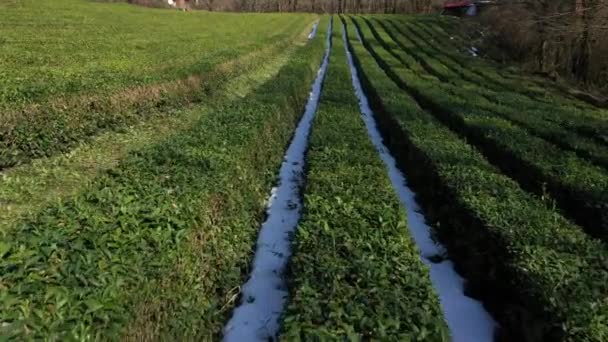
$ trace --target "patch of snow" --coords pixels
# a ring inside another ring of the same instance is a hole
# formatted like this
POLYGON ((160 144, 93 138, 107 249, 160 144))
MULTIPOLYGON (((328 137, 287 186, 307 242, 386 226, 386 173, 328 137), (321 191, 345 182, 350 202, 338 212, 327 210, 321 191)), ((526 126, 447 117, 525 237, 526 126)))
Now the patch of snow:
POLYGON ((224 342, 256 341, 268 341, 274 339, 279 329, 279 321, 288 293, 286 282, 283 276, 291 251, 291 238, 300 218, 302 203, 300 193, 305 167, 305 153, 307 149, 310 130, 318 105, 322 86, 328 65, 331 45, 332 19, 329 24, 327 36, 327 45, 324 58, 315 80, 303 115, 297 127, 280 169, 278 183, 272 190, 266 211, 268 216, 260 231, 250 277, 243 286, 241 303, 234 311, 232 317, 224 329, 224 342))
POLYGON ((466 13, 467 16, 476 16, 478 12, 477 6, 474 4, 472 4, 468 6, 466 13))
POLYGON ((478 57, 478 49, 476 47, 472 47, 468 49, 469 53, 474 57, 478 57))
POLYGON ((363 42, 358 26, 354 25, 353 26, 355 30, 356 36, 359 42, 359 43, 363 44, 363 42))
POLYGON ((407 212, 408 226, 414 240, 420 251, 423 262, 429 267, 431 281, 439 296, 445 319, 450 330, 453 342, 492 342, 496 323, 480 302, 464 295, 464 279, 457 274, 451 261, 445 260, 439 263, 434 263, 428 260, 434 256, 445 254, 444 247, 435 243, 431 235, 431 228, 426 224, 425 219, 415 198, 415 193, 408 187, 406 178, 397 167, 394 159, 384 144, 382 137, 378 129, 367 98, 362 88, 351 53, 348 48, 345 29, 343 25, 343 36, 354 89, 359 101, 360 109, 371 140, 388 170, 390 180, 407 212))
POLYGON ((454 40, 455 39, 452 35, 450 38, 450 40, 454 40))
POLYGON ((313 39, 316 35, 319 22, 318 19, 313 25, 312 29, 308 36, 309 41, 310 40, 313 39))

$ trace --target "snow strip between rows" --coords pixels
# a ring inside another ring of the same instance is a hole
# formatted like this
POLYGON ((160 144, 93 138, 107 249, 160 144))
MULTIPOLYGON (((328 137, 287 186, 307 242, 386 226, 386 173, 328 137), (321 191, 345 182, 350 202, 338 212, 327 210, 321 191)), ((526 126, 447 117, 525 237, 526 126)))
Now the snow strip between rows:
POLYGON ((359 43, 363 44, 362 36, 361 36, 358 26, 354 25, 356 36, 359 42, 359 43))
POLYGON ((359 100, 360 109, 371 140, 388 170, 390 180, 406 210, 409 229, 421 253, 422 260, 430 269, 431 281, 439 296, 444 315, 451 333, 452 342, 478 342, 493 341, 493 334, 496 324, 480 302, 464 295, 464 280, 456 272, 451 261, 447 260, 437 263, 433 263, 428 259, 434 256, 444 254, 444 248, 438 245, 432 240, 430 227, 426 224, 424 216, 419 212, 420 208, 416 201, 414 192, 407 186, 407 182, 404 176, 397 167, 394 159, 384 144, 378 129, 367 98, 362 88, 354 62, 348 45, 345 27, 343 24, 343 37, 355 92, 359 100))
POLYGON ((310 130, 318 105, 321 90, 329 60, 331 43, 332 21, 330 20, 327 37, 327 45, 324 57, 311 91, 303 116, 297 127, 280 169, 278 184, 272 188, 267 207, 267 219, 261 227, 251 273, 249 280, 243 285, 241 303, 234 311, 232 317, 224 329, 224 341, 229 342, 258 341, 268 341, 274 339, 279 330, 279 321, 288 293, 286 282, 283 276, 291 251, 291 238, 300 218, 302 204, 300 192, 304 174, 305 158, 310 130))
POLYGON ((308 36, 309 41, 310 40, 313 39, 316 35, 319 22, 318 19, 313 25, 312 29, 308 36))

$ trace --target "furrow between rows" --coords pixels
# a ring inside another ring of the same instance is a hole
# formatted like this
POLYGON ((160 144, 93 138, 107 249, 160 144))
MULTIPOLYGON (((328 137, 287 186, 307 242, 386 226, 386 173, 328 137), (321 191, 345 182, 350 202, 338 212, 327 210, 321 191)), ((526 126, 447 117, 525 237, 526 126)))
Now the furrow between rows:
MULTIPOLYGON (((373 48, 355 42, 356 31, 354 25, 349 25, 349 37, 365 90, 368 94, 387 143, 410 181, 427 216, 434 224, 437 236, 445 245, 458 270, 469 280, 467 289, 469 294, 481 299, 500 324, 499 340, 539 341, 546 340, 589 341, 604 340, 608 335, 606 316, 608 304, 604 299, 608 293, 608 273, 605 268, 608 257, 605 246, 597 240, 592 239, 537 198, 522 190, 516 183, 487 161, 481 153, 443 125, 435 116, 419 107, 418 103, 396 84, 390 69, 373 48)), ((364 43, 369 38, 362 34, 364 43)))
POLYGON ((368 49, 382 65, 393 81, 413 96, 420 105, 453 130, 473 143, 484 153, 485 157, 507 174, 517 180, 525 189, 545 198, 549 195, 554 200, 564 213, 586 228, 589 233, 597 237, 606 238, 608 233, 608 176, 604 170, 578 157, 573 153, 564 151, 541 139, 531 135, 517 126, 502 118, 462 105, 460 100, 451 94, 450 89, 441 84, 418 76, 401 64, 375 40, 369 29, 363 28, 361 34, 368 49))
POLYGON ((291 252, 291 240, 299 221, 302 204, 300 190, 303 184, 306 165, 305 157, 308 146, 308 139, 316 112, 331 53, 332 20, 330 20, 327 35, 325 55, 312 87, 305 110, 283 159, 276 187, 272 188, 266 211, 267 217, 260 230, 249 280, 241 288, 241 303, 234 311, 224 330, 224 341, 267 341, 276 337, 279 327, 279 319, 288 296, 286 281, 284 275, 291 252))

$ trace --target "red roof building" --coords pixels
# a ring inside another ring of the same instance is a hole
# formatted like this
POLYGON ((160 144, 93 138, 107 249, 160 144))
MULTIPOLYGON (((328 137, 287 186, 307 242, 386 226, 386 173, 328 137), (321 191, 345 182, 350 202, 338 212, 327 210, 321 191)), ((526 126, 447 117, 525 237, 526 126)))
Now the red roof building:
POLYGON ((456 15, 460 16, 465 15, 473 16, 477 14, 477 9, 483 9, 485 6, 494 4, 497 2, 493 0, 447 0, 444 4, 442 13, 447 14, 456 15))
POLYGON ((468 7, 472 5, 473 5, 473 1, 467 0, 454 0, 450 1, 446 1, 444 4, 444 9, 451 9, 468 7))

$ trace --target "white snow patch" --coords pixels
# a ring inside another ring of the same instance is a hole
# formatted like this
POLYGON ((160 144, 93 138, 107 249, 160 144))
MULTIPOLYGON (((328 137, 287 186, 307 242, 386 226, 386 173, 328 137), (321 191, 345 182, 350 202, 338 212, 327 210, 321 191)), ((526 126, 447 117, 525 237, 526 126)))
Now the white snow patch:
POLYGON ((301 205, 300 190, 302 184, 309 133, 318 105, 321 90, 328 64, 331 44, 332 20, 330 20, 327 37, 327 45, 324 58, 315 80, 302 118, 299 123, 280 169, 278 183, 271 191, 266 211, 268 216, 261 228, 258 238, 256 251, 249 280, 243 286, 241 303, 234 311, 232 317, 224 329, 224 341, 229 342, 256 341, 269 341, 275 338, 279 328, 279 321, 288 293, 286 282, 283 276, 291 251, 291 237, 297 226, 300 216, 301 205))
POLYGON ((312 29, 308 36, 309 41, 310 40, 313 39, 316 35, 319 22, 318 19, 313 25, 312 29))
POLYGON ((474 57, 478 57, 478 49, 475 47, 470 47, 468 50, 470 54, 474 57))
POLYGON ((451 333, 452 342, 478 342, 493 341, 493 335, 496 323, 480 302, 464 295, 464 279, 457 274, 451 262, 447 260, 439 263, 430 262, 429 258, 438 255, 445 255, 444 247, 435 243, 431 236, 431 228, 426 224, 424 216, 419 212, 420 208, 416 201, 414 192, 408 187, 406 179, 397 167, 394 159, 384 144, 378 129, 367 98, 362 88, 352 56, 348 48, 345 28, 343 24, 343 36, 354 89, 359 101, 360 109, 371 140, 379 153, 388 170, 390 180, 407 212, 408 227, 421 253, 422 260, 430 269, 431 281, 439 296, 444 315, 451 333))
MULTIPOLYGON (((359 42, 359 43, 363 44, 363 42, 358 26, 354 25, 353 26, 355 30, 356 36, 359 42)), ((343 26, 344 28, 344 23, 343 26)))

